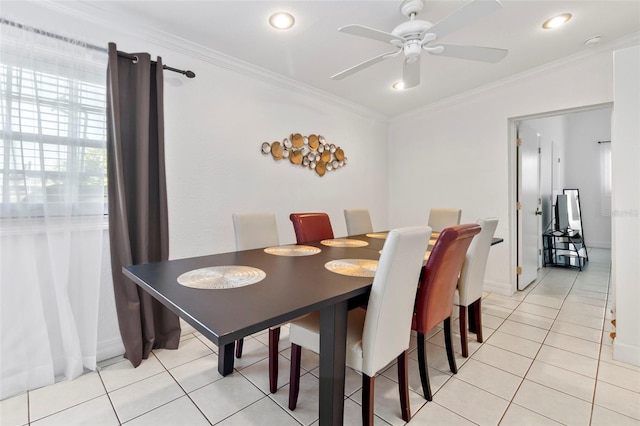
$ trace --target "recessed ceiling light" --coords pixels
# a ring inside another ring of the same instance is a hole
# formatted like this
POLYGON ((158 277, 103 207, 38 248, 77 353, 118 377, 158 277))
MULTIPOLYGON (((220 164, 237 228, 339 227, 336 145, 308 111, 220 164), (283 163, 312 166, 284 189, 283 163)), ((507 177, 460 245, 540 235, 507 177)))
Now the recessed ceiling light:
POLYGON ((547 29, 551 29, 559 27, 563 25, 569 21, 571 19, 572 15, 569 13, 563 13, 565 14, 558 15, 551 18, 550 18, 542 24, 542 28, 547 29))
POLYGON ((401 80, 396 82, 392 85, 392 87, 393 89, 398 90, 404 90, 405 88, 404 82, 401 80))
POLYGON ((269 22, 271 26, 277 29, 289 29, 294 25, 295 21, 294 17, 290 13, 284 12, 273 13, 269 18, 269 22))

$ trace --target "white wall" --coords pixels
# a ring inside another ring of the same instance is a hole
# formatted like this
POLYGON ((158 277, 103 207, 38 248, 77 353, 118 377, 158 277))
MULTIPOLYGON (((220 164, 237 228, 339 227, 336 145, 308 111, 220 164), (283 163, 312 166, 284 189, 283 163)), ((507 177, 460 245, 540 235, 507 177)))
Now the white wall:
POLYGON ((581 211, 586 245, 591 247, 611 248, 611 218, 610 214, 611 204, 610 197, 602 198, 601 193, 600 153, 601 146, 596 141, 611 140, 611 108, 575 113, 567 115, 567 137, 565 147, 565 188, 578 188, 580 192, 581 211))
POLYGON ((612 145, 612 226, 612 282, 615 288, 616 316, 616 338, 614 342, 614 359, 640 366, 640 280, 640 170, 638 166, 640 159, 640 46, 616 51, 614 56, 615 68, 615 100, 613 116, 612 145))
POLYGON ((234 242, 231 214, 237 211, 273 211, 276 215, 282 244, 296 241, 288 215, 295 211, 325 211, 329 213, 336 235, 346 235, 343 209, 349 207, 366 207, 370 209, 374 226, 379 229, 387 228, 388 201, 386 148, 387 138, 386 123, 351 111, 338 105, 318 99, 292 87, 275 87, 272 83, 258 80, 224 69, 173 54, 171 62, 197 70, 197 78, 175 86, 167 85, 165 95, 167 158, 167 174, 170 212, 171 256, 175 258, 233 250, 234 242), (342 147, 349 160, 348 165, 321 178, 313 171, 282 161, 277 162, 260 152, 261 143, 287 138, 291 133, 322 134, 328 141, 342 147))
POLYGON ((573 58, 546 68, 535 70, 508 81, 448 100, 396 118, 391 121, 389 146, 390 160, 390 227, 425 222, 430 207, 458 207, 462 209, 462 220, 466 222, 475 221, 478 217, 495 216, 500 220, 496 235, 505 238, 505 243, 494 246, 490 252, 486 277, 486 289, 504 294, 512 294, 515 290, 515 241, 514 198, 515 168, 511 165, 516 152, 509 142, 510 136, 509 119, 540 113, 609 102, 613 100, 613 73, 611 49, 605 49, 588 56, 573 58))

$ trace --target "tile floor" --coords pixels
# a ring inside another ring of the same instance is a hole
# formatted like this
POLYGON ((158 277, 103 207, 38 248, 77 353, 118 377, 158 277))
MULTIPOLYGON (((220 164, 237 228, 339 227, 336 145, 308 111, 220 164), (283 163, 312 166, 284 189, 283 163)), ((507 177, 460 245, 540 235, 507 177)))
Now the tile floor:
MULTIPOLYGON (((412 425, 548 425, 559 424, 582 425, 640 425, 640 368, 613 361, 608 293, 610 254, 608 250, 595 249, 590 252, 591 259, 584 271, 559 268, 542 268, 538 279, 524 291, 509 297, 486 293, 483 302, 484 344, 479 344, 470 336, 470 357, 464 360, 459 353, 459 335, 454 335, 459 373, 453 376, 448 370, 442 331, 437 329, 428 339, 428 360, 434 400, 428 403, 422 398, 414 339, 410 355, 412 425)), ((182 342, 179 351, 158 350, 136 370, 125 359, 117 358, 101 363, 98 372, 89 372, 77 379, 35 390, 0 402, 0 421, 1 425, 210 425, 317 425, 318 387, 318 356, 309 352, 303 352, 303 373, 298 408, 292 413, 287 408, 289 359, 288 328, 281 330, 279 391, 269 395, 267 373, 267 334, 263 332, 245 339, 244 355, 236 364, 236 372, 224 378, 217 373, 217 347, 184 323, 182 342)), ((391 366, 376 379, 375 421, 379 425, 403 425, 400 417, 395 368, 391 366)), ((345 396, 345 424, 360 424, 361 377, 348 369, 345 396)))

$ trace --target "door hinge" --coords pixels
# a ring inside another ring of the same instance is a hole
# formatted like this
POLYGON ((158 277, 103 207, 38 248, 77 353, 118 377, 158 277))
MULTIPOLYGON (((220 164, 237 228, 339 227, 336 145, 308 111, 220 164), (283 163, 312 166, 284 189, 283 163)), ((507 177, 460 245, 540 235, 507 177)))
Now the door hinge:
POLYGON ((516 273, 517 275, 521 275, 522 273, 522 268, 521 266, 517 266, 516 269, 516 273))
POLYGON ((522 140, 521 138, 517 138, 516 141, 516 146, 519 147, 522 145, 522 140))
POLYGON ((541 151, 541 149, 539 146, 538 148, 538 152, 540 155, 541 151))
POLYGON ((516 202, 516 210, 521 210, 522 207, 520 202, 516 202))

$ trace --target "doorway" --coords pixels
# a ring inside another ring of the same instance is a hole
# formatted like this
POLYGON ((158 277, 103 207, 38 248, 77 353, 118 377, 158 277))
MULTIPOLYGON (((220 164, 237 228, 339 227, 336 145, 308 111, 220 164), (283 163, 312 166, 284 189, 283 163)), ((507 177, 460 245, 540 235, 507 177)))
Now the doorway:
POLYGON ((542 266, 542 233, 553 226, 553 207, 557 195, 562 193, 563 188, 580 188, 586 233, 589 238, 586 242, 587 247, 611 248, 610 191, 608 195, 604 184, 606 168, 602 146, 611 140, 611 125, 612 103, 537 114, 509 119, 511 168, 514 172, 512 184, 513 229, 515 245, 516 284, 514 290, 523 290, 537 278, 538 269, 542 266), (524 163, 535 161, 534 165, 524 163))

